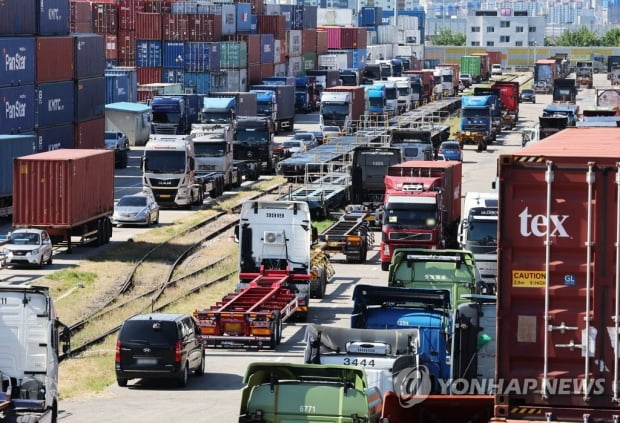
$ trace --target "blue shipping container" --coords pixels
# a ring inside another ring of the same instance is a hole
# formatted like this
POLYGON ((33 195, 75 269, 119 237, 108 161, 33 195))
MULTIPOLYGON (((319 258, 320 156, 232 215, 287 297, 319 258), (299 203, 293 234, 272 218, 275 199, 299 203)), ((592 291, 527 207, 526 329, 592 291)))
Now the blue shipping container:
POLYGON ((13 178, 13 158, 29 155, 34 153, 35 139, 35 135, 0 135, 0 207, 8 206, 10 203, 5 203, 5 197, 11 197, 13 190, 12 182, 13 178))
POLYGON ((105 104, 120 102, 133 102, 129 99, 131 91, 129 85, 129 77, 122 75, 110 75, 106 74, 105 77, 106 88, 105 95, 105 104))
POLYGON ((382 21, 383 12, 381 7, 362 7, 361 11, 358 16, 359 16, 359 26, 373 26, 381 25, 382 21))
MULTIPOLYGON (((113 67, 115 68, 106 69, 105 73, 105 77, 118 77, 116 86, 119 89, 115 95, 110 92, 110 97, 125 98, 126 95, 127 100, 117 100, 111 102, 118 102, 122 101, 133 102, 138 102, 137 89, 137 72, 136 68, 130 67, 113 67), (126 86, 127 92, 121 92, 126 86), (127 82, 119 81, 126 78, 127 82)), ((110 88, 108 88, 108 79, 106 78, 106 105, 110 88)))
POLYGON ((74 81, 63 81, 59 82, 44 83, 36 85, 36 92, 37 96, 36 101, 36 127, 48 126, 73 123, 74 114, 74 99, 73 97, 74 81))
POLYGON ((184 69, 168 68, 162 68, 162 83, 179 83, 184 84, 184 69))
POLYGON ((74 137, 73 124, 63 125, 37 128, 36 135, 35 148, 36 152, 43 152, 65 148, 70 149, 74 147, 74 137))
POLYGON ((357 69, 362 70, 366 67, 366 58, 367 50, 365 49, 355 49, 353 50, 352 51, 352 67, 357 69))
POLYGON ((208 94, 211 90, 211 74, 208 72, 184 72, 184 81, 183 85, 185 89, 192 89, 194 93, 201 94, 208 94))
POLYGON ((103 76, 105 69, 105 49, 104 36, 97 34, 80 33, 78 34, 71 34, 74 39, 74 47, 75 79, 79 79, 97 76, 103 76))
POLYGON ((105 108, 105 77, 96 77, 77 80, 75 84, 75 122, 81 122, 96 119, 104 116, 105 108))
POLYGON ((220 52, 219 43, 199 42, 190 42, 185 43, 184 52, 184 70, 188 72, 204 72, 219 69, 220 59, 220 52))
POLYGON ((163 62, 162 51, 162 41, 144 40, 140 40, 136 42, 136 66, 141 67, 161 67, 163 62))
POLYGON ((5 0, 0 2, 0 33, 2 36, 25 35, 35 35, 36 27, 36 6, 37 0, 5 0))
POLYGON ((22 132, 33 131, 35 124, 35 113, 36 109, 35 100, 35 85, 30 85, 0 88, 0 97, 2 114, 0 116, 0 134, 13 134, 22 132))
POLYGON ((162 67, 167 68, 178 68, 183 69, 183 57, 185 45, 184 41, 164 41, 163 48, 163 52, 162 67))
POLYGON ((171 14, 194 14, 198 13, 198 2, 189 0, 191 1, 183 1, 173 2, 171 5, 171 14))
POLYGON ((236 22, 237 32, 245 32, 247 33, 251 31, 252 17, 251 13, 252 7, 252 3, 235 3, 236 11, 236 22))
POLYGON ((275 42, 273 34, 260 34, 260 63, 275 63, 275 48, 274 44, 275 42))
POLYGON ((38 17, 37 22, 37 34, 42 35, 69 35, 69 2, 66 0, 37 0, 38 17))
POLYGON ((0 66, 0 86, 23 85, 33 84, 35 80, 36 65, 35 58, 35 38, 31 37, 18 38, 20 37, 12 38, 7 37, 1 39, 1 61, 4 66, 0 66))
POLYGON ((317 26, 317 20, 318 10, 317 6, 312 6, 306 5, 304 6, 303 21, 303 29, 315 29, 317 26))
POLYGON ((250 33, 253 34, 258 34, 258 27, 257 23, 258 21, 258 16, 253 14, 252 16, 251 14, 251 28, 250 33))
POLYGON ((299 30, 303 29, 304 17, 304 5, 292 5, 291 22, 291 29, 295 30, 299 30))

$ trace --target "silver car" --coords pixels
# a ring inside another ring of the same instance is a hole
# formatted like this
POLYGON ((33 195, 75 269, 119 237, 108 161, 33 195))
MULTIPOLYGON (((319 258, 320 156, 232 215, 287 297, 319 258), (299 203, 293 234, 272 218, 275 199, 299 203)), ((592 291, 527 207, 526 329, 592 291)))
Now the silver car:
POLYGON ((159 213, 160 209, 153 195, 144 192, 138 194, 126 195, 121 198, 115 206, 112 218, 112 222, 115 226, 124 225, 142 225, 149 226, 154 223, 156 225, 159 221, 159 213))
POLYGON ((30 265, 43 266, 43 264, 51 265, 53 260, 53 248, 50 236, 45 230, 31 228, 25 229, 17 229, 9 234, 7 241, 0 249, 1 256, 0 263, 7 265, 30 265))

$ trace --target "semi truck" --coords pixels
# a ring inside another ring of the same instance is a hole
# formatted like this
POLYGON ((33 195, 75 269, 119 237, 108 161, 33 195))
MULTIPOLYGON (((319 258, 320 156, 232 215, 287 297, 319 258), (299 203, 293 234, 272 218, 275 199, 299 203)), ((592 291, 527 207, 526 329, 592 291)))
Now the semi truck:
POLYGON ((366 95, 364 87, 335 86, 326 89, 321 96, 320 113, 320 123, 321 127, 328 126, 338 126, 342 133, 349 133, 356 129, 366 109, 366 95))
POLYGON ((13 162, 14 158, 32 154, 35 150, 36 137, 33 135, 10 135, 0 135, 0 217, 7 217, 13 214, 13 162))
POLYGON ((491 56, 486 51, 481 53, 472 53, 471 55, 475 57, 480 57, 480 75, 481 81, 487 81, 491 79, 491 56))
POLYGON ((490 88, 494 89, 499 89, 501 108, 502 123, 504 128, 512 130, 516 127, 519 119, 519 101, 520 85, 518 81, 495 81, 490 88))
POLYGON ((497 365, 496 379, 513 381, 514 386, 525 387, 517 391, 508 389, 497 392, 493 421, 506 422, 517 420, 528 423, 537 420, 533 413, 557 421, 590 421, 613 422, 618 411, 617 403, 620 362, 617 352, 617 335, 620 331, 620 320, 615 317, 620 305, 618 290, 618 226, 619 204, 617 200, 620 148, 617 142, 617 128, 568 128, 541 141, 508 154, 501 154, 498 160, 499 189, 498 290, 497 318, 503 330, 498 330, 496 343, 497 365))
POLYGON ((345 68, 339 70, 339 77, 343 86, 359 86, 361 83, 361 74, 359 69, 353 68, 345 68))
POLYGON ((283 324, 294 316, 303 322, 308 318, 310 296, 323 298, 327 282, 333 275, 333 269, 326 255, 320 251, 313 251, 311 247, 312 232, 309 207, 305 201, 291 201, 247 200, 242 205, 239 224, 235 231, 239 246, 239 282, 236 291, 228 294, 215 305, 193 312, 206 347, 246 347, 275 349, 281 340, 283 324))
POLYGON ((556 61, 552 59, 538 59, 535 64, 534 69, 534 85, 535 89, 539 89, 536 87, 543 87, 543 85, 538 85, 538 83, 544 83, 545 89, 551 91, 553 88, 554 82, 557 77, 556 61))
POLYGON ((199 114, 203 104, 204 94, 175 94, 177 95, 156 96, 150 101, 151 111, 151 134, 176 135, 190 134, 192 123, 198 123, 199 119, 199 114))
MULTIPOLYGON (((399 113, 398 102, 399 94, 397 85, 395 81, 386 80, 381 82, 380 85, 383 85, 385 88, 385 93, 386 105, 385 110, 389 118, 395 117, 399 113)), ((377 82, 373 85, 379 85, 377 82)))
POLYGON ((380 258, 382 270, 388 271, 395 249, 401 247, 438 248, 454 248, 458 246, 457 237, 457 229, 461 214, 462 163, 455 161, 410 161, 390 166, 384 178, 385 190, 383 211, 382 236, 380 247, 380 258))
POLYGON ((377 388, 369 388, 363 368, 340 365, 324 365, 266 362, 249 364, 243 380, 244 385, 241 395, 241 404, 238 423, 289 421, 315 421, 353 423, 359 422, 378 423, 382 408, 382 399, 377 388))
POLYGON ((232 124, 237 116, 256 116, 257 112, 257 102, 255 93, 243 92, 213 92, 203 99, 203 104, 198 117, 198 122, 204 124, 232 124))
POLYGON ((295 114, 295 84, 291 85, 285 85, 274 80, 273 84, 252 85, 250 92, 255 92, 257 96, 257 115, 271 117, 273 121, 275 133, 286 132, 290 132, 294 130, 295 114))
POLYGON ((109 242, 112 235, 113 228, 111 220, 114 210, 114 152, 109 150, 83 149, 59 149, 15 158, 13 168, 13 208, 12 223, 15 228, 39 228, 48 232, 54 244, 66 243, 68 253, 72 253, 73 237, 79 238, 79 244, 93 243, 99 246, 109 242))
POLYGON ((488 95, 473 95, 469 96, 463 96, 461 100, 461 111, 460 130, 455 134, 455 138, 458 142, 462 149, 465 144, 472 144, 476 146, 478 152, 485 151, 494 138, 493 113, 494 96, 488 95))
POLYGON ((389 119, 388 106, 386 91, 386 85, 382 81, 376 82, 371 85, 363 85, 367 95, 368 99, 367 120, 376 123, 382 122, 386 123, 389 119))
POLYGON ((233 144, 233 156, 240 164, 254 171, 246 172, 251 175, 250 179, 258 179, 259 174, 270 174, 274 172, 277 162, 277 156, 274 152, 274 141, 275 131, 273 122, 269 117, 261 116, 255 116, 253 117, 239 117, 236 122, 234 127, 233 144))
POLYGON ((195 151, 192 135, 168 135, 152 134, 145 146, 141 165, 143 174, 142 179, 143 186, 152 192, 157 202, 161 206, 189 208, 194 205, 203 204, 205 192, 212 192, 215 188, 198 177, 195 166, 195 151))
POLYGON ((554 104, 545 105, 541 116, 539 116, 539 127, 540 139, 545 138, 568 127, 573 127, 577 125, 579 110, 579 106, 575 104, 571 104, 567 103, 563 104, 554 104))
POLYGON ((560 79, 556 79, 554 83, 552 94, 552 99, 554 103, 567 103, 574 104, 576 103, 577 89, 576 80, 573 78, 564 78, 560 79))
POLYGON ((460 65, 460 72, 463 73, 470 74, 472 78, 475 83, 479 83, 484 80, 483 76, 482 59, 478 56, 467 55, 461 56, 460 65))
POLYGON ((428 103, 433 100, 434 84, 435 86, 433 70, 413 70, 411 71, 405 71, 403 75, 414 75, 415 78, 412 82, 412 88, 415 102, 416 94, 417 94, 417 107, 428 103), (416 79, 415 75, 419 75, 416 79))
POLYGON ((593 86, 593 64, 591 61, 587 62, 582 61, 578 61, 575 70, 575 82, 578 87, 585 86, 591 89, 593 86))
MULTIPOLYGON (((409 111, 413 108, 413 95, 411 79, 413 79, 408 76, 403 76, 399 77, 392 77, 387 81, 396 83, 397 95, 397 114, 401 114, 405 113, 409 111)), ((419 95, 417 98, 419 102, 419 95)))
POLYGON ((70 332, 68 327, 58 320, 49 287, 21 284, 0 285, 0 342, 2 346, 2 360, 0 360, 0 420, 8 422, 56 422, 58 418, 59 403, 58 380, 58 367, 61 355, 70 352, 70 332))
POLYGON ((492 119, 491 130, 491 142, 496 140, 497 134, 502 132, 504 120, 504 108, 501 101, 501 89, 499 87, 481 87, 479 86, 474 88, 473 92, 474 96, 489 96, 488 101, 490 106, 492 119))
POLYGON ((297 77, 295 84, 296 88, 295 95, 296 96, 295 105, 296 111, 302 111, 306 113, 312 112, 317 110, 319 101, 316 77, 312 76, 304 76, 302 77, 297 77))
POLYGON ((458 91, 460 70, 460 64, 452 64, 442 63, 437 65, 438 69, 450 68, 450 76, 446 71, 441 71, 445 73, 444 77, 444 81, 449 82, 449 89, 447 84, 444 85, 444 93, 446 88, 448 91, 448 96, 452 96, 457 95, 458 91))
POLYGON ((314 70, 310 69, 306 71, 306 76, 315 76, 317 85, 317 96, 320 98, 325 89, 337 86, 342 85, 339 76, 339 70, 326 70, 328 69, 314 70))

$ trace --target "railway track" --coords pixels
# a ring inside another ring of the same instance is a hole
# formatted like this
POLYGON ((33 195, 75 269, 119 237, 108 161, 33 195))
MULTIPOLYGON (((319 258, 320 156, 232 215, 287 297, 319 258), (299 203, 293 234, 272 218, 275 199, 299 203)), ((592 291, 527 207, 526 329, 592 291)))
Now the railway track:
POLYGON ((275 194, 283 185, 278 184, 249 197, 245 198, 226 210, 222 210, 214 215, 197 222, 150 249, 136 260, 129 274, 113 289, 103 294, 102 299, 93 303, 86 311, 81 319, 69 326, 72 338, 78 340, 78 345, 73 347, 70 353, 61 355, 61 360, 73 355, 82 353, 118 330, 125 318, 132 315, 148 311, 160 311, 172 304, 195 293, 232 277, 238 269, 221 271, 222 264, 237 257, 230 253, 222 252, 216 259, 210 260, 205 264, 189 266, 186 262, 188 258, 202 249, 203 245, 220 237, 238 224, 239 220, 237 214, 243 202, 249 199, 255 199, 275 194), (218 269, 214 277, 196 282, 197 277, 213 269, 218 269), (172 286, 177 291, 174 296, 166 296, 167 292, 172 286), (93 334, 93 322, 97 322, 97 328, 93 334), (159 276, 153 279, 153 273, 159 276))

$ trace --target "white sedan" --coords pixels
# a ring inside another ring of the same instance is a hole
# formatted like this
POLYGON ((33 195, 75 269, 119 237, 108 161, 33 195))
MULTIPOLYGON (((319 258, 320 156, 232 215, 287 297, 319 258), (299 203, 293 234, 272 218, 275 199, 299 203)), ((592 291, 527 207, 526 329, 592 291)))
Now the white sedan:
POLYGON ((46 230, 31 228, 25 228, 21 229, 17 229, 9 234, 5 244, 1 247, 0 263, 7 265, 31 265, 42 266, 45 264, 51 265, 53 260, 53 246, 49 235, 46 230))

